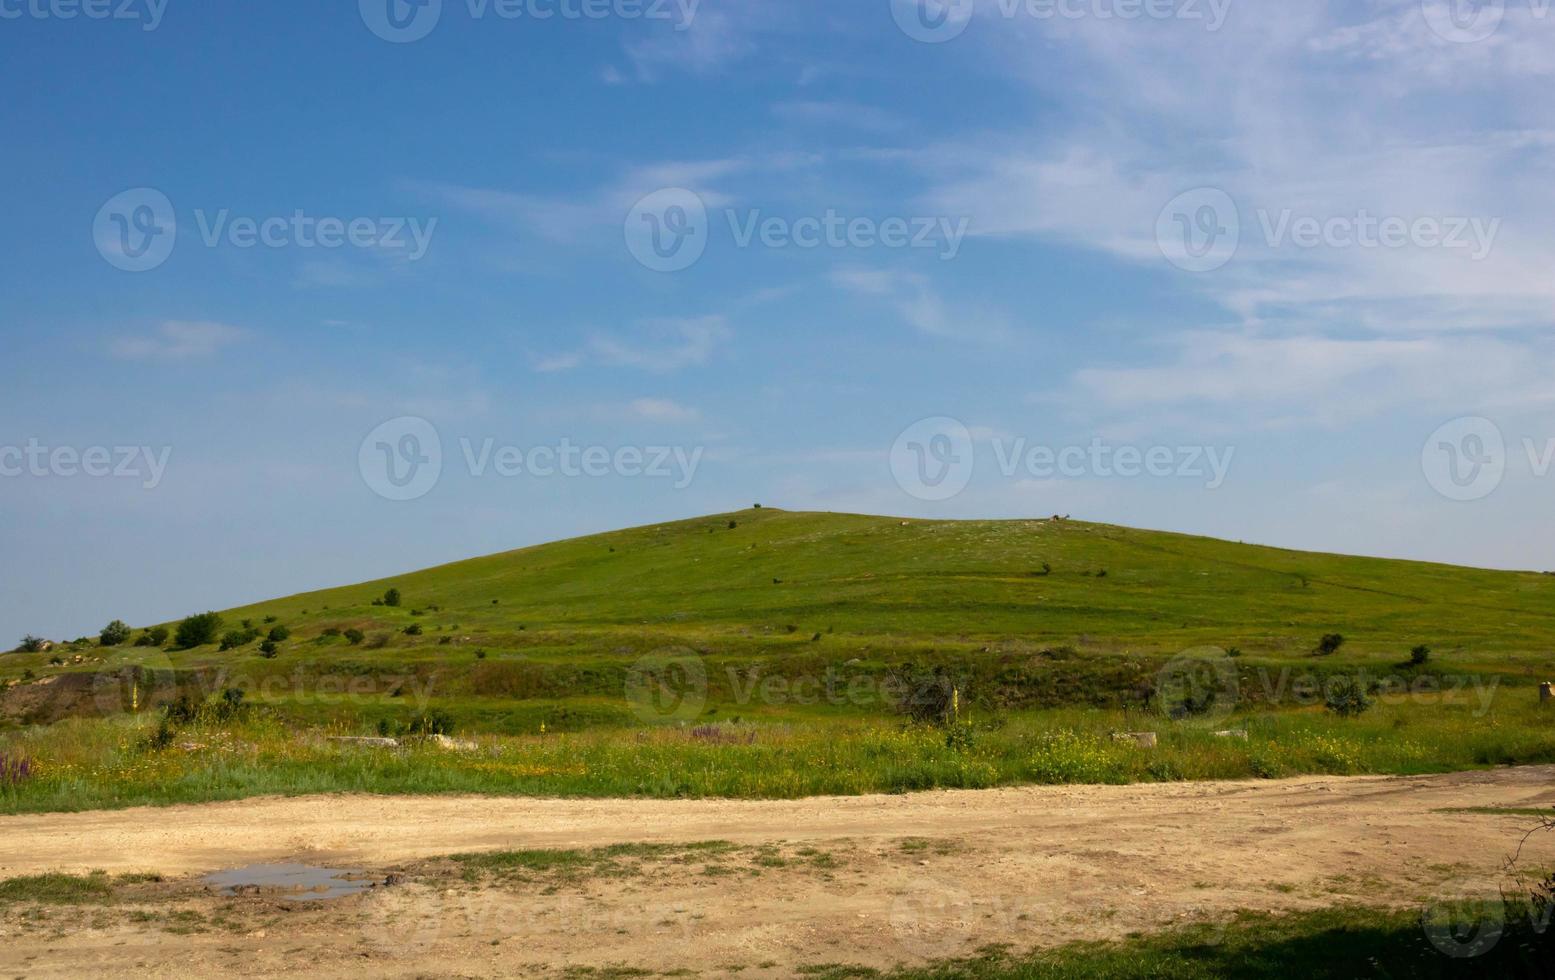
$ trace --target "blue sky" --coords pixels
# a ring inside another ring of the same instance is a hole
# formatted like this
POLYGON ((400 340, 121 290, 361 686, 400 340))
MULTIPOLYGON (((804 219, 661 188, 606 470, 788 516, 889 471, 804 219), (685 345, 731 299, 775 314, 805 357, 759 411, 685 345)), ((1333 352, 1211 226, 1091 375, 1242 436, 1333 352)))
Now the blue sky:
POLYGON ((69 0, 0 0, 0 199, 0 332, 10 369, 0 395, 0 637, 91 633, 113 616, 140 623, 593 531, 751 505, 972 518, 1054 513, 1297 547, 1521 568, 1552 567, 1552 313, 1555 309, 1555 108, 1541 95, 1555 70, 1555 16, 1545 4, 1203 0, 853 0, 841 2, 455 0, 419 7, 392 0, 265 3, 116 0, 88 18, 69 0), (594 449, 598 474, 551 471, 531 450, 594 449), (372 468, 429 465, 405 499, 372 468), (1106 462, 1126 447, 1159 465, 1125 476, 1106 462), (1060 473, 1031 448, 1078 449, 1060 473), (98 447, 114 462, 96 477, 80 462, 98 447), (325 248, 321 220, 358 232, 325 248), (685 268, 655 269, 653 228, 671 263, 685 268))

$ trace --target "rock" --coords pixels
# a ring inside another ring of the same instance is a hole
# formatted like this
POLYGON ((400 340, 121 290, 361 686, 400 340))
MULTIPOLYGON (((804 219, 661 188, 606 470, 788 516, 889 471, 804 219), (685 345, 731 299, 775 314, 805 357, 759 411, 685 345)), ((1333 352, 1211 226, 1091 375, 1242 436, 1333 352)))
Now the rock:
POLYGON ((1218 731, 1213 733, 1215 737, 1222 738, 1234 738, 1244 740, 1248 740, 1248 731, 1241 729, 1218 731))
POLYGON ((376 737, 327 736, 325 740, 329 741, 366 747, 398 748, 400 743, 395 738, 376 737))
POLYGON ((404 883, 404 876, 398 873, 389 873, 382 883, 384 887, 393 887, 404 883))
POLYGON ((1540 683, 1539 695, 1541 704, 1548 702, 1555 697, 1555 686, 1548 682, 1540 683))
POLYGON ((463 740, 458 740, 443 734, 432 734, 427 741, 443 749, 462 751, 471 751, 477 748, 475 743, 463 740))
POLYGON ((1125 733, 1114 733, 1112 738, 1116 741, 1132 741, 1140 748, 1155 748, 1157 744, 1157 732, 1127 732, 1125 733))

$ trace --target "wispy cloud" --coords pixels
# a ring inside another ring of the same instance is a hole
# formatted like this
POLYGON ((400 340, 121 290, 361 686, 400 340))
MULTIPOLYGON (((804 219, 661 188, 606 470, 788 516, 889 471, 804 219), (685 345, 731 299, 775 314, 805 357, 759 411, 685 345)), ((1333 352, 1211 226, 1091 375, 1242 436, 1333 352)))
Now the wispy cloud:
POLYGON ((134 360, 159 360, 174 361, 210 357, 220 350, 244 340, 248 332, 235 326, 209 321, 164 321, 149 335, 114 338, 108 344, 108 352, 115 357, 134 360))
POLYGON ((590 364, 641 369, 646 371, 664 373, 707 363, 719 348, 727 344, 733 334, 722 314, 686 318, 654 318, 640 321, 631 333, 599 333, 589 338, 584 349, 542 355, 535 360, 534 368, 541 372, 560 372, 590 364))
POLYGON ((633 418, 650 421, 683 423, 696 421, 701 417, 697 410, 680 404, 672 400, 659 398, 640 398, 631 402, 627 407, 627 414, 633 418))
POLYGON ((1004 313, 948 302, 933 288, 927 276, 913 272, 867 268, 841 268, 832 271, 830 278, 835 286, 858 295, 879 298, 907 324, 922 334, 932 337, 986 343, 1000 343, 1010 339, 1014 331, 1004 313))

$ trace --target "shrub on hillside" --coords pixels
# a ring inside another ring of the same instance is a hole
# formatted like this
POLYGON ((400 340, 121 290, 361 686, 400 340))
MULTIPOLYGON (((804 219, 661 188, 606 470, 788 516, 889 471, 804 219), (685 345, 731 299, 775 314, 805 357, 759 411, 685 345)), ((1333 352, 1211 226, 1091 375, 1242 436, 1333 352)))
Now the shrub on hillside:
POLYGON ((423 629, 420 623, 413 623, 403 629, 404 634, 410 636, 419 636, 423 634, 423 629))
POLYGON ((259 645, 259 652, 261 656, 267 659, 275 658, 279 651, 279 647, 274 641, 267 639, 259 645))
POLYGON ((24 636, 17 648, 15 652, 24 653, 36 653, 42 651, 46 642, 43 638, 29 634, 24 636))
POLYGON ((400 591, 396 588, 390 588, 385 593, 382 601, 385 606, 396 607, 400 606, 402 599, 400 591))
POLYGON ((175 633, 175 642, 180 648, 187 649, 217 642, 223 623, 221 616, 214 611, 190 616, 181 621, 175 633))
POLYGON ((146 629, 135 641, 134 645, 138 647, 161 647, 168 639, 170 632, 166 627, 160 626, 146 629))
POLYGON ((1428 662, 1431 652, 1429 647, 1425 645, 1416 645, 1411 651, 1409 663, 1413 666, 1422 666, 1428 662))
POLYGON ((1323 635, 1315 651, 1319 656, 1327 656, 1336 653, 1345 644, 1345 637, 1337 632, 1323 635))
POLYGON ((268 635, 268 639, 273 642, 282 642, 289 638, 291 634, 289 628, 283 625, 277 625, 271 629, 268 635))
POLYGON ((894 694, 896 710, 916 723, 948 725, 956 723, 961 703, 960 688, 944 666, 936 666, 931 672, 905 665, 890 672, 890 689, 894 694))
POLYGON ((118 646, 128 641, 131 636, 131 630, 123 621, 115 619, 103 628, 100 634, 100 644, 105 647, 118 646))
POLYGON ((352 645, 360 645, 366 637, 362 630, 353 627, 345 629, 343 634, 347 641, 352 645))
POLYGON ((1340 678, 1330 683, 1326 691, 1325 707, 1330 711, 1344 718, 1356 717, 1364 713, 1372 707, 1374 702, 1367 695, 1365 687, 1354 678, 1340 678))

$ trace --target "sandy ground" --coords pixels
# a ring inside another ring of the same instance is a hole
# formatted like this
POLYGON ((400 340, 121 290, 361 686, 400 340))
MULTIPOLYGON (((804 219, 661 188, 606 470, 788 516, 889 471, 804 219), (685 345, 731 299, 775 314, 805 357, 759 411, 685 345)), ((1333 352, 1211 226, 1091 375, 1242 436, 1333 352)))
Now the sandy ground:
MULTIPOLYGON (((880 967, 964 955, 995 941, 1024 949, 1225 917, 1235 910, 1298 910, 1349 901, 1400 906, 1496 879, 1532 817, 1464 812, 1459 807, 1555 807, 1555 766, 1415 778, 1333 778, 1106 787, 1042 787, 770 802, 574 800, 337 796, 0 818, 0 878, 52 871, 158 872, 166 881, 123 886, 112 904, 56 907, 0 903, 0 974, 7 976, 153 975, 462 976, 563 975, 568 968, 622 966, 709 976, 778 977, 809 963, 856 963, 880 967), (254 862, 296 861, 402 877, 404 882, 329 902, 301 902, 282 894, 224 898, 205 888, 198 875, 254 862), (685 843, 731 841, 719 850, 673 849, 580 870, 468 877, 446 854, 513 849, 593 848, 622 843, 685 843)), ((1526 864, 1555 864, 1555 834, 1537 834, 1523 851, 1526 864)))

